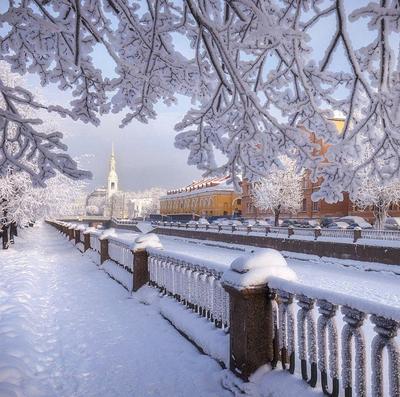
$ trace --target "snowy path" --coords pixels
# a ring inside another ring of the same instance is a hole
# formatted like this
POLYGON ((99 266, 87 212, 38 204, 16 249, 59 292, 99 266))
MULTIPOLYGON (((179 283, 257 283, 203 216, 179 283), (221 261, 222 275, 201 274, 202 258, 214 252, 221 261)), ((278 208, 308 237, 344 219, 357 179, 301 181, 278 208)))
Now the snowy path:
POLYGON ((136 396, 232 396, 220 386, 224 373, 215 361, 201 354, 163 319, 156 310, 139 302, 101 271, 86 257, 73 248, 49 226, 43 226, 26 232, 9 251, 0 251, 0 396, 98 397, 136 396))

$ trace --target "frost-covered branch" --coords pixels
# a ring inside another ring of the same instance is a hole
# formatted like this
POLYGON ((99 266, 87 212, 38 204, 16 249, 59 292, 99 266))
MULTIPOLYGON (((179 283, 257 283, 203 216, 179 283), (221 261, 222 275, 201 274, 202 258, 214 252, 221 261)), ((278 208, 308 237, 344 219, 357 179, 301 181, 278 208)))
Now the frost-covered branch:
POLYGON ((0 177, 11 168, 15 171, 23 171, 29 175, 33 183, 37 185, 43 185, 48 178, 53 177, 57 171, 73 179, 81 179, 91 176, 89 172, 78 169, 76 162, 66 153, 67 147, 62 142, 62 133, 52 130, 48 131, 40 118, 36 117, 39 111, 56 112, 64 116, 68 112, 53 106, 49 106, 37 101, 32 93, 18 85, 25 82, 17 75, 10 72, 8 67, 3 61, 0 65, 0 177))
POLYGON ((144 122, 157 116, 156 104, 161 101, 167 104, 176 103, 179 94, 191 97, 193 106, 177 126, 176 147, 189 150, 189 161, 209 175, 229 173, 235 183, 241 176, 254 181, 268 174, 270 169, 277 165, 279 156, 295 157, 298 169, 307 168, 313 180, 322 182, 318 195, 332 202, 341 199, 343 190, 352 191, 359 177, 367 167, 382 183, 400 177, 400 61, 398 51, 400 8, 395 0, 365 0, 349 6, 344 0, 302 0, 289 2, 277 0, 177 0, 54 0, 50 1, 28 0, 21 3, 12 2, 0 20, 8 26, 0 36, 1 58, 11 64, 13 72, 38 74, 43 85, 54 83, 74 96, 71 103, 61 109, 77 119, 98 124, 102 114, 110 111, 124 113, 121 125, 125 126, 134 119, 144 122), (353 168, 348 160, 357 155, 361 144, 375 148, 364 162, 353 168), (323 158, 305 130, 330 146, 323 158), (338 116, 345 118, 343 130, 339 134, 331 118, 338 116), (354 29, 369 31, 361 41, 353 38, 354 29), (115 67, 111 75, 103 68, 105 56, 115 67), (316 45, 312 39, 323 31, 327 38, 316 45), (95 53, 101 48, 101 57, 95 53))

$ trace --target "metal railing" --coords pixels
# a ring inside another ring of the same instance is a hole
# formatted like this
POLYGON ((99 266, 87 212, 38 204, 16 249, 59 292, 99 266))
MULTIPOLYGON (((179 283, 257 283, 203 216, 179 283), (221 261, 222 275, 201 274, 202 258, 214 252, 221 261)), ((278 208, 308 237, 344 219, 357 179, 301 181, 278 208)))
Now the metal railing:
POLYGON ((360 239, 390 241, 400 241, 400 231, 390 230, 362 229, 344 229, 322 228, 275 227, 271 226, 254 226, 232 225, 224 225, 212 224, 208 225, 200 224, 186 224, 178 222, 156 222, 156 226, 213 232, 236 233, 256 233, 271 237, 281 237, 290 238, 291 236, 308 237, 314 237, 315 241, 320 237, 338 239, 347 239, 355 242, 360 239))
POLYGON ((319 383, 324 394, 334 397, 341 395, 348 396, 396 397, 400 396, 400 353, 396 338, 399 322, 381 315, 381 310, 363 310, 356 304, 343 304, 349 297, 336 300, 326 298, 326 293, 307 288, 308 292, 302 293, 300 287, 291 288, 287 284, 282 288, 280 283, 269 282, 270 295, 274 302, 274 359, 272 365, 275 369, 279 362, 283 369, 291 373, 299 373, 304 381, 314 388, 319 383), (366 329, 373 330, 374 335, 368 339, 366 329), (367 360, 367 349, 369 349, 371 359, 367 360), (343 324, 340 333, 337 324, 343 324), (383 357, 387 357, 387 363, 383 362, 383 357), (382 354, 387 350, 387 355, 382 354), (384 371, 385 365, 388 370, 384 371))
POLYGON ((156 287, 166 294, 170 295, 179 302, 210 321, 220 328, 228 329, 229 325, 229 295, 224 289, 221 284, 221 273, 214 270, 203 267, 184 261, 169 257, 160 251, 154 250, 150 250, 149 260, 148 258, 149 269, 150 285, 156 287))
POLYGON ((132 225, 132 226, 137 224, 137 222, 135 221, 124 219, 111 218, 111 220, 114 224, 119 225, 132 225))
POLYGON ((100 253, 100 242, 99 235, 90 233, 90 245, 91 249, 100 253))
POLYGON ((128 245, 123 243, 119 241, 114 240, 110 237, 108 240, 108 254, 111 260, 112 260, 118 264, 123 266, 124 268, 130 272, 132 272, 133 260, 133 254, 131 249, 128 245))
POLYGON ((362 230, 362 238, 369 239, 383 240, 387 240, 391 241, 400 239, 400 233, 399 231, 391 230, 384 230, 364 229, 366 230, 362 230))
POLYGON ((321 231, 321 237, 335 238, 339 238, 354 239, 354 230, 350 229, 339 229, 321 228, 320 233, 321 231))

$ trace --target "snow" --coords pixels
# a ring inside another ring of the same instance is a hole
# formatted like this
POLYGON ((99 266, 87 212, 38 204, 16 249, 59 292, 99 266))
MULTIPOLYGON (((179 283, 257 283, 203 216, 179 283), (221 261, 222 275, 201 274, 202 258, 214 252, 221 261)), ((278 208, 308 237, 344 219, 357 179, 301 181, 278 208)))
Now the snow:
POLYGON ((143 233, 147 233, 151 232, 154 228, 150 222, 139 221, 136 225, 139 230, 143 233))
POLYGON ((158 249, 162 249, 163 247, 160 241, 158 236, 155 234, 151 233, 149 234, 145 234, 140 236, 136 238, 134 244, 133 248, 134 252, 147 249, 152 248, 158 249))
POLYGON ((258 249, 253 252, 240 256, 233 261, 230 266, 223 274, 222 281, 225 283, 240 289, 259 286, 267 284, 271 277, 277 278, 281 278, 285 280, 294 281, 297 279, 295 272, 289 268, 286 261, 278 251, 273 249, 258 249))
POLYGON ((111 260, 106 260, 100 265, 100 269, 104 270, 110 277, 114 279, 126 288, 130 293, 133 288, 133 275, 121 266, 111 260))
POLYGON ((224 363, 225 367, 229 367, 229 336, 221 329, 217 328, 208 320, 194 313, 167 296, 164 296, 160 301, 160 310, 161 314, 173 323, 177 328, 183 332, 201 348, 202 348, 204 352, 218 361, 224 363))
POLYGON ((224 374, 215 360, 199 353, 195 347, 181 336, 159 313, 157 308, 142 304, 92 263, 89 257, 75 249, 49 225, 24 231, 12 249, 0 252, 0 267, 2 276, 0 280, 1 345, 0 354, 0 395, 6 397, 78 397, 175 396, 212 396, 225 397, 233 395, 222 387, 221 380, 224 374), (38 232, 43 238, 37 240, 38 232))

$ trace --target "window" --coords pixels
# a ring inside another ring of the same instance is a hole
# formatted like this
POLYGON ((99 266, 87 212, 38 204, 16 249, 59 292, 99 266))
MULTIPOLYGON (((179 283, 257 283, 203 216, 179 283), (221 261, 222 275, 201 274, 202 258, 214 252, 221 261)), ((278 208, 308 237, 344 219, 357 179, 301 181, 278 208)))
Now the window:
POLYGON ((303 212, 307 211, 307 199, 304 198, 303 200, 302 207, 302 211, 305 211, 303 212))
POLYGON ((315 211, 319 211, 319 201, 315 202, 313 202, 312 205, 312 210, 315 211))

